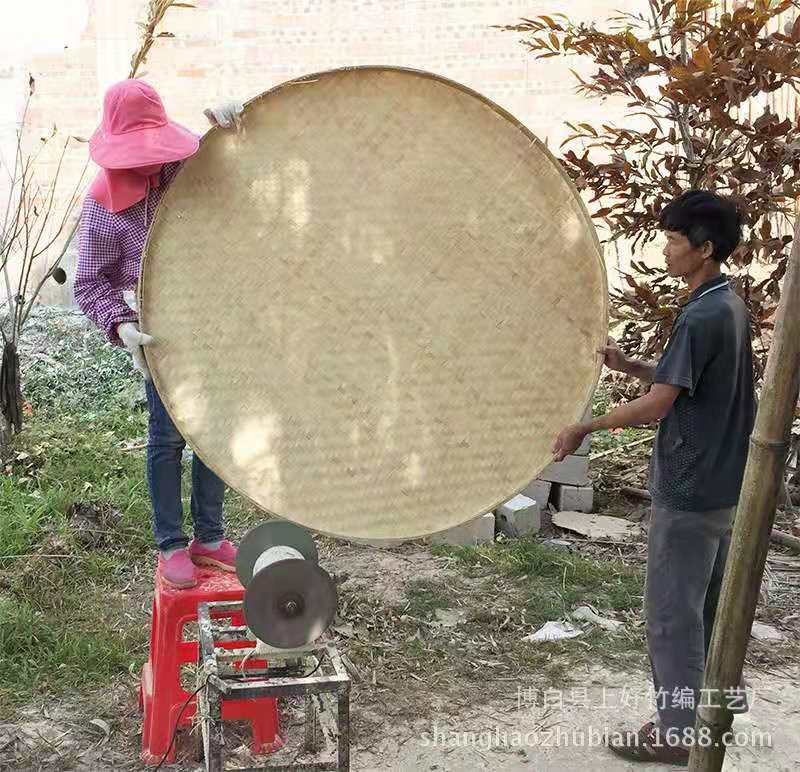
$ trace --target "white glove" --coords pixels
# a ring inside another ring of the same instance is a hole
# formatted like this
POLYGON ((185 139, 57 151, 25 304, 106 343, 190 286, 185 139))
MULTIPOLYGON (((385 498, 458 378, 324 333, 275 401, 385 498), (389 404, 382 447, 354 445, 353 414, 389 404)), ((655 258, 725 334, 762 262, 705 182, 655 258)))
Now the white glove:
POLYGON ((142 346, 153 344, 153 337, 141 332, 137 323, 131 322, 125 322, 119 324, 117 328, 117 334, 132 357, 134 368, 142 373, 146 381, 151 381, 151 375, 147 365, 142 346))
POLYGON ((229 101, 217 107, 204 110, 204 114, 213 126, 218 126, 222 128, 235 128, 237 132, 241 129, 242 123, 241 118, 244 108, 241 102, 235 101, 229 101))

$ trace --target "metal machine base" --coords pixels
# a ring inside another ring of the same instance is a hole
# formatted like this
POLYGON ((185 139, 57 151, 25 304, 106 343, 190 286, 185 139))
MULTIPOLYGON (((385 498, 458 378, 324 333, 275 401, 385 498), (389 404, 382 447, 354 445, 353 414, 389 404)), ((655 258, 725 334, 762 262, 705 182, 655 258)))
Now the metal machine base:
MULTIPOLYGON (((223 772, 225 768, 225 742, 221 712, 223 700, 274 697, 304 696, 306 702, 305 749, 321 760, 306 760, 297 764, 242 768, 233 772, 255 772, 262 769, 271 772, 289 772, 301 770, 333 770, 348 772, 350 768, 350 718, 349 714, 350 680, 335 646, 323 642, 289 651, 272 650, 268 653, 269 667, 257 669, 243 668, 240 663, 254 652, 250 647, 235 648, 235 643, 254 640, 247 627, 223 626, 212 620, 212 616, 227 615, 242 611, 242 602, 217 602, 201 603, 198 608, 199 646, 199 686, 205 684, 198 694, 198 715, 201 725, 206 772, 223 772), (317 667, 313 675, 303 676, 312 657, 316 658, 317 667), (329 760, 335 747, 335 760, 329 760)), ((259 650, 259 658, 266 656, 259 650)))

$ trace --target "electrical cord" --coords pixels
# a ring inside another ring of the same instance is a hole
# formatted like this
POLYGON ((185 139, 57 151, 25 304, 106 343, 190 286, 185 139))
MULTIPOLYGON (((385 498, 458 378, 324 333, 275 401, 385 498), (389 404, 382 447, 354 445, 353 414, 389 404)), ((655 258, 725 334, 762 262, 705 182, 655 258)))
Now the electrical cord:
MULTIPOLYGON (((181 717, 191 701, 194 698, 208 685, 208 678, 190 694, 182 706, 178 714, 169 745, 167 749, 158 764, 154 769, 154 772, 158 772, 163 766, 175 743, 180 722, 181 717)), ((314 673, 318 671, 322 664, 322 657, 317 657, 317 664, 310 672, 299 677, 305 678, 311 677, 314 673)))
POLYGON ((192 699, 196 697, 208 684, 208 677, 207 679, 190 694, 182 706, 178 714, 172 734, 170 742, 168 747, 158 764, 154 769, 155 772, 162 768, 175 743, 178 730, 182 716, 192 699))
POLYGON ((303 678, 307 678, 313 675, 320 667, 322 663, 322 659, 321 657, 317 657, 317 663, 314 669, 312 670, 308 673, 302 676, 299 677, 303 678))

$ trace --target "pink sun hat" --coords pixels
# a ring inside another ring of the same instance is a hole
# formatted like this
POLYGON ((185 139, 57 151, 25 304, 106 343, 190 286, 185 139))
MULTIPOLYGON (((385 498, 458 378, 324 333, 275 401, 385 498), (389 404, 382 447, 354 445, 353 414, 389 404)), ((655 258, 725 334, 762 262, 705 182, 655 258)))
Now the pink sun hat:
POLYGON ((139 79, 128 79, 110 86, 105 93, 102 122, 89 141, 91 159, 104 169, 130 169, 182 160, 194 154, 200 145, 198 137, 181 125, 169 120, 160 97, 153 87, 139 79))

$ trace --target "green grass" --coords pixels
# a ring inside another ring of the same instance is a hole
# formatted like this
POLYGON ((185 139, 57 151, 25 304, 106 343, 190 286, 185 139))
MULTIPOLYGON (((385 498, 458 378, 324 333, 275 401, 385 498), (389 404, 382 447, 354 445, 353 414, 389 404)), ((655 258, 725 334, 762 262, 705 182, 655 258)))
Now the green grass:
MULTIPOLYGON (((126 451, 123 444, 146 434, 146 412, 130 410, 112 402, 92 419, 67 415, 34 416, 22 434, 16 437, 5 475, 0 479, 0 707, 17 705, 42 692, 52 693, 107 682, 110 677, 140 668, 145 657, 149 623, 145 617, 119 624, 105 618, 121 608, 116 589, 136 580, 135 566, 153 560, 150 505, 142 450, 126 451), (81 528, 75 528, 67 512, 79 501, 119 514, 111 518, 104 544, 87 548, 81 528), (52 553, 70 555, 67 559, 40 557, 52 553)), ((226 500, 226 516, 233 531, 258 518, 251 505, 230 493, 226 500)), ((187 464, 183 474, 187 528, 190 475, 187 464)))
MULTIPOLYGON (((147 411, 140 377, 133 371, 127 353, 105 343, 98 331, 82 329, 63 314, 45 312, 41 318, 33 317, 27 355, 23 352, 23 395, 33 408, 21 434, 15 437, 0 470, 0 715, 35 696, 101 685, 113 677, 138 670, 146 656, 150 623, 142 609, 149 586, 140 567, 152 564, 151 511, 145 473, 145 450, 125 450, 126 445, 143 442, 147 433, 147 411), (93 505, 109 514, 100 543, 93 543, 68 514, 77 503, 93 505)), ((226 496, 226 517, 234 533, 260 517, 251 505, 234 494, 226 496)), ((184 503, 188 525, 189 468, 184 469, 184 503)))
POLYGON ((502 574, 518 580, 520 589, 528 598, 526 609, 530 620, 541 623, 564 617, 578 605, 589 603, 600 611, 619 612, 635 611, 641 608, 643 588, 643 573, 617 561, 597 561, 542 544, 532 539, 517 539, 475 547, 460 547, 438 546, 432 548, 435 554, 451 557, 469 573, 488 566, 502 574))
POLYGON ((52 502, 44 499, 39 491, 20 489, 12 478, 4 475, 0 479, 0 555, 15 555, 27 553, 36 541, 47 513, 52 509, 52 502))
MULTIPOLYGON (((472 547, 435 546, 430 549, 435 555, 451 558, 455 567, 464 573, 466 586, 477 588, 471 593, 457 593, 467 615, 466 634, 496 641, 499 647, 493 655, 483 654, 483 658, 500 660, 517 669, 521 677, 531 678, 553 688, 571 683, 577 668, 597 664, 627 670, 646 665, 643 628, 632 623, 641 615, 644 572, 615 560, 595 560, 549 546, 529 538, 472 547), (593 605, 601 615, 626 619, 623 628, 615 633, 588 625, 579 639, 559 642, 532 643, 522 638, 546 622, 567 619, 576 606, 593 605), (492 609, 494 597, 488 601, 493 588, 497 588, 503 610, 492 609), (502 626, 506 614, 515 621, 511 626, 502 626)), ((475 675, 458 640, 449 642, 446 637, 428 645, 415 638, 406 639, 402 647, 403 655, 410 660, 418 660, 420 670, 451 669, 470 679, 475 675)), ((421 619, 432 618, 437 608, 449 607, 454 594, 452 581, 432 582, 427 580, 413 583, 408 592, 408 613, 421 619)))
POLYGON ((141 648, 144 641, 140 628, 122 632, 97 623, 97 607, 90 596, 82 599, 58 594, 58 604, 51 603, 55 596, 51 594, 49 601, 37 603, 12 595, 0 596, 0 699, 12 706, 29 698, 36 691, 58 694, 94 685, 142 663, 141 648), (88 612, 82 615, 74 613, 78 604, 88 612), (65 606, 69 607, 69 618, 65 614, 65 606), (138 650, 132 657, 132 648, 138 650))
POLYGON ((75 502, 104 503, 119 511, 122 516, 118 545, 140 554, 146 546, 149 524, 149 509, 141 452, 126 452, 121 443, 138 436, 144 431, 144 417, 140 414, 123 414, 120 407, 91 419, 75 420, 71 416, 32 419, 23 434, 15 438, 11 459, 5 466, 6 476, 1 485, 3 499, 0 510, 12 525, 0 524, 0 555, 15 554, 34 547, 47 531, 62 531, 68 524, 66 513, 75 502))
POLYGON ((117 607, 116 588, 129 574, 134 562, 142 560, 150 549, 148 504, 141 453, 124 452, 121 441, 138 435, 144 427, 141 414, 125 414, 116 406, 90 420, 64 415, 49 418, 35 413, 24 433, 15 438, 12 456, 0 485, 0 706, 15 706, 40 693, 54 694, 105 682, 111 677, 141 665, 147 634, 146 624, 118 625, 108 617, 117 607), (87 548, 83 538, 87 533, 75 528, 68 515, 72 505, 80 502, 118 511, 120 515, 101 527, 110 529, 102 545, 87 548))
POLYGON ((422 618, 427 618, 433 615, 437 609, 446 609, 452 606, 451 598, 453 593, 452 586, 445 583, 424 579, 410 581, 406 589, 407 608, 405 612, 415 617, 422 618))

